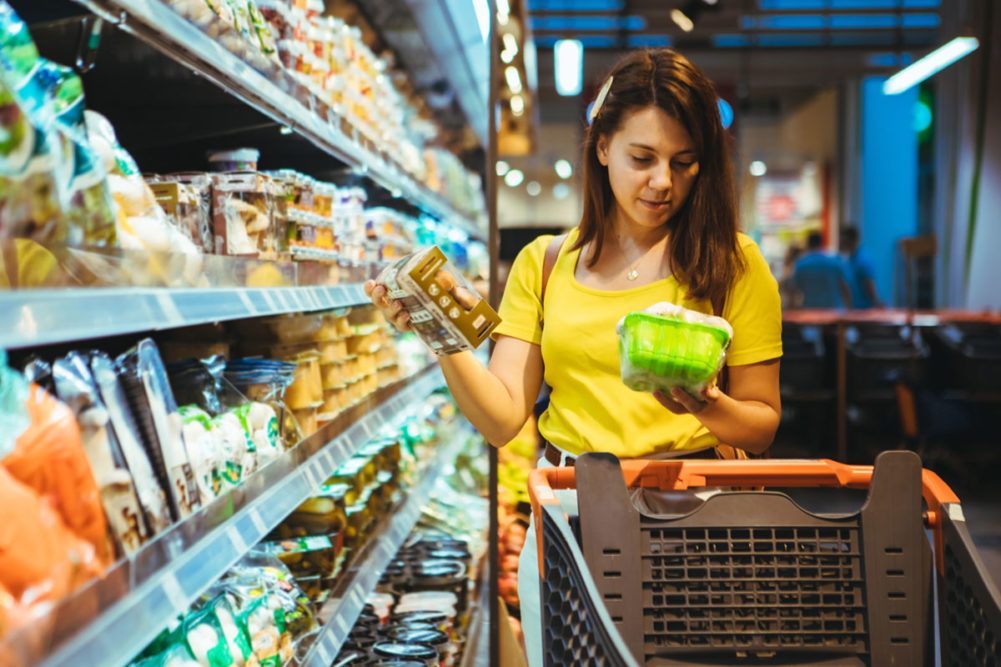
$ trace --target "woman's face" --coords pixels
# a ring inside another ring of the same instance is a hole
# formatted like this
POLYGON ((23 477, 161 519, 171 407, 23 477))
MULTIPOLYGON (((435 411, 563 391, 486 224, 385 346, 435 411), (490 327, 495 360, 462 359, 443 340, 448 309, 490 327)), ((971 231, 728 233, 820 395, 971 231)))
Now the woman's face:
POLYGON ((609 181, 616 200, 618 221, 648 228, 664 225, 685 203, 699 172, 699 164, 692 139, 683 126, 658 106, 649 106, 627 113, 619 129, 612 135, 599 137, 597 144, 597 156, 600 163, 608 168, 609 181))

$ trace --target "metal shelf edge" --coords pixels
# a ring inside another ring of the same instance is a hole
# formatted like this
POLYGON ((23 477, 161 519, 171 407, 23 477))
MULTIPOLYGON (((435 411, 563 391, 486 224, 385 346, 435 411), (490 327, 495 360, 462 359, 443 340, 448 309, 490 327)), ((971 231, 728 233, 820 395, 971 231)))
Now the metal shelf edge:
POLYGON ((248 502, 230 518, 173 559, 144 583, 98 615, 73 639, 44 660, 43 665, 126 664, 166 626, 172 616, 187 609, 194 600, 279 522, 314 492, 319 485, 367 441, 380 425, 404 412, 406 408, 444 384, 444 378, 436 366, 413 377, 407 385, 332 440, 314 455, 248 502), (124 636, 113 628, 127 626, 130 630, 124 636))
POLYGON ((363 564, 361 570, 341 596, 335 602, 335 608, 328 621, 303 663, 309 667, 328 667, 339 652, 353 625, 362 611, 368 595, 374 590, 382 573, 404 542, 419 518, 423 507, 428 502, 433 487, 447 465, 453 462, 472 431, 460 423, 447 446, 440 449, 432 465, 428 467, 418 486, 409 492, 405 504, 396 510, 383 528, 371 537, 365 549, 360 555, 363 564))
POLYGON ((455 210, 442 196, 420 184, 387 156, 367 149, 344 134, 337 125, 321 116, 284 91, 264 75, 201 31, 184 17, 158 0, 75 0, 90 10, 162 51, 170 57, 190 67, 209 80, 271 118, 286 125, 321 149, 354 167, 365 170, 368 176, 389 190, 398 190, 424 208, 476 237, 485 238, 486 231, 473 220, 455 210))
POLYGON ((341 308, 368 303, 361 282, 334 286, 272 288, 217 288, 195 289, 145 288, 79 288, 0 291, 0 348, 16 348, 195 325, 236 319, 341 308))

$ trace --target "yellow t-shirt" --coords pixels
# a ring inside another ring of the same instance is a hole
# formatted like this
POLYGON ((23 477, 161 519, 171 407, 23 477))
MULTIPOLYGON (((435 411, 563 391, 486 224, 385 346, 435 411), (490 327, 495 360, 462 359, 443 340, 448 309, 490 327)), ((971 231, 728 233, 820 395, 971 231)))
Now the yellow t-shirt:
MULTIPOLYGON (((573 275, 581 251, 569 251, 577 236, 576 228, 563 245, 545 292, 545 329, 540 326, 543 310, 539 301, 544 253, 553 236, 541 236, 521 251, 512 266, 499 310, 504 322, 492 334, 509 336, 541 345, 546 381, 552 388, 549 407, 539 420, 539 430, 546 439, 573 455, 595 450, 609 452, 624 458, 641 457, 671 450, 699 450, 718 444, 717 439, 692 415, 673 415, 650 394, 632 391, 621 380, 615 325, 626 314, 665 300, 706 314, 713 311, 708 301, 692 301, 673 276, 639 287, 616 291, 598 290, 581 285, 573 275)), ((745 365, 781 357, 781 309, 777 283, 755 243, 744 234, 739 234, 739 246, 747 267, 727 295, 723 315, 735 329, 727 360, 728 365, 745 365)))

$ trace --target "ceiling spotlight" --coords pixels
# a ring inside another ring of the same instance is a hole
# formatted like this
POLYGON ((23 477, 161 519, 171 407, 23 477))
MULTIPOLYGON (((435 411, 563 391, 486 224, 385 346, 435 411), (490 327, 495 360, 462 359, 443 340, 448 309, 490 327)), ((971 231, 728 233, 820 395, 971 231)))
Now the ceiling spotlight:
POLYGON ((567 198, 570 193, 570 188, 564 183, 557 183, 553 188, 553 197, 558 200, 562 200, 567 198))
POLYGON ((516 187, 522 183, 524 179, 524 175, 523 172, 517 169, 509 170, 504 177, 505 184, 512 188, 516 187))
POLYGON ((513 95, 510 101, 510 106, 512 114, 517 117, 523 115, 525 108, 524 98, 520 95, 513 95))
POLYGON ((555 163, 554 167, 557 174, 560 178, 565 180, 570 178, 574 172, 572 166, 566 159, 560 159, 555 163))
POLYGON ((691 32, 694 28, 694 23, 692 19, 680 9, 671 9, 670 16, 671 18, 677 26, 686 32, 691 32))
POLYGON ((511 169, 509 163, 503 160, 497 160, 495 167, 497 176, 502 177, 511 169))
POLYGON ((505 33, 502 39, 505 51, 511 52, 512 56, 517 54, 519 49, 516 37, 511 33, 505 33))
POLYGON ((583 78, 583 46, 580 40, 570 39, 562 39, 555 42, 554 49, 555 84, 557 93, 561 96, 575 96, 581 93, 583 78))
POLYGON ((757 177, 764 176, 767 172, 767 168, 764 162, 759 160, 751 161, 749 168, 750 175, 757 177))
POLYGON ((526 186, 526 191, 530 196, 534 197, 539 195, 542 190, 542 186, 536 181, 530 181, 526 186))

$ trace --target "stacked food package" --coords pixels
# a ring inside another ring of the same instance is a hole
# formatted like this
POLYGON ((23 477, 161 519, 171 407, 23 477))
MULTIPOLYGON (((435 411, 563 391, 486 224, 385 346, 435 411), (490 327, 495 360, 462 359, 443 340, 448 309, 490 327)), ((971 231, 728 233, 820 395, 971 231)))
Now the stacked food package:
MULTIPOLYGON (((329 598, 353 558, 371 538, 373 530, 394 511, 434 455, 435 447, 458 426, 453 402, 443 395, 435 395, 397 426, 384 429, 337 470, 319 489, 205 592, 192 608, 163 631, 135 660, 134 665, 209 665, 213 667, 252 664, 280 666, 302 664, 338 602, 329 598)), ((488 507, 476 490, 455 490, 464 484, 455 474, 447 483, 440 481, 420 524, 393 560, 357 621, 366 631, 354 628, 344 648, 344 653, 366 646, 365 656, 377 655, 375 634, 382 636, 384 654, 389 643, 434 646, 435 663, 456 665, 470 611, 469 591, 485 546, 483 536, 488 507), (435 632, 404 636, 403 630, 427 630, 430 622, 435 632), (447 512, 448 533, 438 526, 447 512)), ((418 654, 432 656, 430 649, 416 648, 418 654)))

